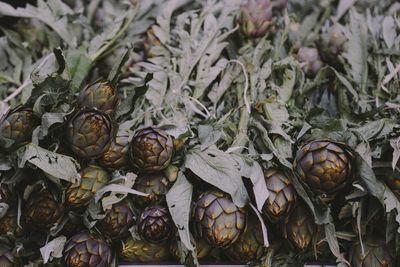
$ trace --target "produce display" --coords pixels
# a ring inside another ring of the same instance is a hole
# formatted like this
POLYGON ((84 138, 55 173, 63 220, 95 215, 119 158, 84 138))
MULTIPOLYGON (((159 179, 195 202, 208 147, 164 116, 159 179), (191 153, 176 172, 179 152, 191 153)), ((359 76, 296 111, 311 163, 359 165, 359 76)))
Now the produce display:
POLYGON ((357 267, 400 267, 400 3, 394 0, 323 0, 103 0, 48 0, 4 1, 0 3, 0 267, 68 266, 73 267, 122 266, 126 264, 182 264, 186 266, 213 264, 283 267, 303 266, 308 263, 357 267))

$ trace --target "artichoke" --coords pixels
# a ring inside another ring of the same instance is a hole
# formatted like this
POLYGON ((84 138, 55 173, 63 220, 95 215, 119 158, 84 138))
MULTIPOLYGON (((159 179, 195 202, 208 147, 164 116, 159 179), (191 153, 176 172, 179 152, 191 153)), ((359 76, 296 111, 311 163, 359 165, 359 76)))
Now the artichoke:
POLYGON ((96 192, 105 185, 106 185, 110 178, 108 173, 100 167, 95 165, 89 165, 80 171, 81 181, 73 184, 69 185, 66 190, 66 202, 70 207, 79 209, 88 205, 91 200, 96 192))
POLYGON ((70 267, 105 267, 111 265, 111 255, 112 255, 110 246, 102 240, 86 232, 82 232, 75 235, 70 239, 67 242, 64 248, 64 252, 63 253, 65 266, 70 267))
POLYGON ((232 261, 245 264, 251 262, 259 262, 264 255, 266 251, 264 246, 263 233, 261 225, 257 217, 253 216, 249 218, 247 223, 246 228, 243 233, 238 239, 238 240, 226 249, 225 248, 225 252, 232 261))
POLYGON ((332 196, 345 187, 350 182, 352 170, 351 162, 351 154, 345 149, 338 144, 327 141, 314 141, 305 145, 297 152, 293 167, 295 171, 299 176, 301 180, 307 184, 314 192, 328 196, 332 196))
POLYGON ((248 38, 257 38, 262 37, 266 34, 268 30, 271 25, 273 16, 272 7, 273 7, 270 0, 248 0, 246 5, 241 6, 240 15, 238 22, 240 29, 241 33, 248 38))
POLYGON ((123 241, 122 251, 120 253, 120 257, 124 260, 128 262, 139 262, 148 263, 150 262, 155 263, 167 260, 169 257, 169 249, 168 243, 157 244, 153 244, 139 240, 134 239, 131 237, 123 241))
POLYGON ((112 139, 110 145, 103 155, 99 158, 99 164, 108 169, 113 170, 125 170, 129 168, 129 133, 126 131, 119 131, 116 137, 112 139))
POLYGON ((306 47, 301 47, 298 51, 296 57, 299 62, 304 64, 302 68, 307 76, 312 77, 316 75, 319 70, 323 67, 323 63, 320 58, 318 50, 316 48, 306 47))
MULTIPOLYGON (((202 260, 209 256, 211 252, 214 249, 203 239, 199 239, 195 241, 195 246, 197 258, 198 260, 202 260)), ((181 252, 179 247, 177 243, 181 241, 176 240, 176 241, 171 243, 170 247, 170 251, 172 255, 176 260, 181 261, 181 252)))
POLYGON ((0 219, 0 235, 5 235, 9 234, 14 235, 17 225, 17 215, 14 209, 8 209, 6 214, 1 218, 0 219))
POLYGON ((296 192, 292 184, 289 180, 284 174, 277 170, 273 169, 267 169, 264 173, 266 184, 269 192, 269 196, 264 205, 262 211, 265 216, 273 222, 279 221, 285 218, 293 209, 296 202, 297 196, 296 192))
POLYGON ((28 225, 35 229, 42 230, 48 230, 54 224, 58 222, 62 219, 64 212, 64 207, 62 203, 58 202, 52 193, 46 190, 39 192, 35 192, 31 194, 27 201, 27 204, 25 210, 25 217, 27 225, 28 225))
POLYGON ((215 189, 213 189, 200 195, 193 208, 193 224, 195 232, 198 238, 202 239, 203 238, 211 245, 217 247, 227 247, 236 241, 243 232, 246 224, 246 213, 244 209, 238 207, 234 204, 229 196, 225 193, 215 189))
POLYGON ((67 126, 66 140, 72 149, 73 152, 78 156, 85 159, 96 159, 102 156, 107 151, 112 139, 112 123, 110 119, 106 114, 96 110, 83 110, 71 119, 67 126))
POLYGON ((134 214, 125 200, 120 202, 112 205, 111 209, 110 209, 105 212, 105 216, 99 223, 99 227, 102 233, 108 235, 112 239, 117 239, 122 238, 129 235, 129 228, 133 226, 134 222, 134 214))
POLYGON ((334 25, 330 25, 327 27, 323 28, 319 39, 317 43, 320 54, 323 60, 331 64, 338 64, 338 58, 346 49, 346 44, 348 40, 344 32, 344 27, 339 24, 335 23, 334 25))
POLYGON ((147 207, 143 210, 138 220, 137 227, 139 235, 141 239, 147 242, 154 244, 158 244, 163 242, 169 239, 173 232, 173 222, 171 217, 167 208, 159 205, 155 205, 147 207))
POLYGON ((22 108, 24 109, 19 109, 8 114, 0 123, 0 143, 3 148, 8 148, 15 144, 19 144, 25 142, 30 141, 32 133, 35 127, 39 125, 39 121, 31 109, 22 108))
POLYGON ((131 155, 131 159, 134 166, 136 168, 141 172, 147 173, 161 171, 165 169, 170 163, 172 159, 174 149, 172 137, 162 130, 158 128, 150 127, 138 131, 135 135, 132 140, 130 149, 131 155))
POLYGON ((117 106, 119 102, 119 99, 117 91, 112 84, 108 81, 101 80, 93 83, 85 87, 80 93, 78 97, 78 104, 80 108, 96 108, 101 111, 105 113, 110 115, 114 113, 117 106))
POLYGON ((311 214, 308 210, 303 204, 298 204, 294 209, 290 216, 284 221, 283 230, 285 239, 296 249, 302 251, 307 249, 311 243, 312 239, 316 232, 316 225, 311 214))
POLYGON ((158 173, 146 174, 140 174, 136 180, 133 188, 138 191, 143 192, 148 194, 148 196, 143 196, 135 195, 133 196, 134 204, 140 208, 144 208, 149 205, 162 204, 165 200, 165 195, 168 191, 170 184, 169 180, 165 177, 163 173, 157 172, 158 173))
POLYGON ((397 266, 393 257, 390 252, 389 248, 385 241, 375 237, 369 237, 365 240, 363 240, 364 254, 362 254, 362 249, 361 245, 359 241, 354 242, 351 248, 351 252, 350 253, 351 257, 350 261, 353 267, 393 267, 397 266))

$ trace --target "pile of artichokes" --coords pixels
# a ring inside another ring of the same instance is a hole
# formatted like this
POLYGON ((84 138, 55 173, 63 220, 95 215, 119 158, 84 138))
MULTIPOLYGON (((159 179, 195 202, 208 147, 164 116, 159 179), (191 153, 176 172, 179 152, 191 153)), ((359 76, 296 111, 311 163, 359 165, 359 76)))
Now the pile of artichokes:
MULTIPOLYGON (((290 82, 289 73, 297 75, 296 86, 308 82, 310 88, 329 85, 330 79, 336 84, 326 91, 335 95, 339 82, 350 88, 339 73, 348 68, 341 59, 346 56, 348 33, 337 24, 323 29, 315 43, 309 42, 309 46, 294 42, 288 59, 254 66, 261 48, 274 47, 278 35, 282 44, 300 34, 298 23, 291 23, 287 11, 292 5, 284 0, 247 0, 235 11, 233 36, 238 43, 224 43, 222 56, 230 57, 234 50, 239 56, 225 64, 237 63, 239 71, 228 77, 217 74, 212 81, 236 81, 225 88, 225 105, 215 107, 215 114, 209 115, 198 110, 211 108, 211 97, 206 100, 200 96, 191 96, 185 91, 174 95, 185 100, 174 106, 174 97, 168 99, 173 107, 150 105, 151 97, 142 97, 140 90, 149 90, 149 82, 157 83, 161 79, 160 68, 169 69, 158 60, 168 58, 161 53, 179 48, 166 45, 160 27, 151 27, 141 34, 139 48, 135 47, 135 55, 142 55, 140 59, 122 61, 114 76, 99 78, 95 71, 62 104, 51 101, 52 93, 35 96, 36 89, 47 86, 45 82, 36 84, 29 99, 13 105, 0 120, 0 266, 60 266, 77 267, 114 266, 124 263, 181 263, 191 266, 201 263, 251 264, 258 266, 285 266, 308 262, 338 263, 342 266, 367 267, 399 267, 398 237, 395 208, 399 212, 400 183, 399 164, 387 173, 387 163, 393 161, 384 139, 398 135, 396 127, 379 126, 388 134, 362 134, 369 120, 353 120, 348 131, 328 131, 336 127, 342 129, 351 112, 331 123, 317 116, 323 105, 310 108, 311 103, 321 101, 326 95, 307 95, 302 92, 287 96, 286 103, 279 98, 290 82), (271 86, 274 92, 259 93, 264 97, 249 103, 248 98, 261 83, 258 78, 271 76, 278 81, 271 86), (149 73, 128 96, 123 84, 134 80, 132 72, 146 70, 151 62, 155 74, 149 73), (202 155, 207 168, 198 160, 200 172, 189 166, 187 155, 194 151, 202 155), (234 168, 241 171, 239 180, 232 176, 232 187, 221 177, 234 168), (363 160, 362 151, 383 158, 375 162, 363 160), (286 111, 279 115, 270 113, 271 107, 284 107, 286 111), (180 121, 188 120, 189 129, 179 129, 180 121), (176 199, 190 203, 177 208, 176 199), (164 117, 163 109, 168 109, 172 119, 164 117), (74 177, 67 177, 74 166, 76 170, 74 177), (182 111, 187 117, 172 117, 182 111), (324 129, 317 127, 318 123, 330 125, 324 129), (289 60, 294 68, 285 70, 289 60), (244 72, 242 79, 236 79, 240 71, 244 72), (242 161, 229 161, 243 156, 242 161), (66 168, 65 161, 74 163, 66 168), (215 164, 220 156, 222 164, 215 164), (42 106, 40 98, 47 100, 42 106), (226 160, 219 155, 230 156, 226 160), (228 162, 235 166, 224 166, 228 162)), ((165 13, 157 19, 157 23, 189 23, 187 18, 179 17, 173 20, 165 13)), ((172 67, 182 72, 193 67, 181 58, 172 67)), ((183 26, 174 32, 171 45, 186 37, 183 26)), ((218 24, 208 16, 203 26, 191 27, 194 32, 218 24)), ((193 75, 190 71, 183 88, 188 91, 200 80, 191 80, 193 75)), ((393 103, 373 113, 372 117, 395 108, 393 103)), ((224 88, 223 83, 209 82, 209 90, 224 88)), ((174 93, 177 85, 171 77, 166 86, 174 93)), ((60 73, 52 73, 47 79, 64 79, 60 73)), ((199 65, 216 59, 203 55, 199 65)), ((397 53, 390 50, 374 51, 382 55, 397 53)), ((221 1, 216 1, 217 11, 225 10, 221 1)), ((67 80, 65 87, 72 88, 73 80, 67 80)), ((361 115, 370 118, 368 109, 361 115)), ((345 102, 343 93, 337 98, 345 102)), ((361 97, 359 101, 374 102, 361 97)))

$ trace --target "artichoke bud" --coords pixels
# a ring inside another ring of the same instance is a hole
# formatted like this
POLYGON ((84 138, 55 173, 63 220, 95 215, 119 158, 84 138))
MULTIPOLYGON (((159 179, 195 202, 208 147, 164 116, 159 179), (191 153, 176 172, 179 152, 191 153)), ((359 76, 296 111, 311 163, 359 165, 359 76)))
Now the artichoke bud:
POLYGON ((241 7, 239 20, 238 21, 240 29, 243 35, 249 38, 259 38, 264 36, 267 32, 272 22, 273 15, 272 10, 272 5, 270 0, 248 0, 247 4, 246 4, 241 7))
POLYGON ((129 143, 130 139, 128 131, 119 131, 116 136, 116 137, 112 139, 110 144, 108 148, 100 158, 99 160, 99 164, 108 169, 113 170, 127 170, 129 167, 129 143))
POLYGON ((78 106, 81 108, 96 108, 101 111, 105 113, 110 115, 114 113, 117 106, 119 102, 119 99, 117 91, 111 83, 112 82, 100 80, 93 83, 85 87, 80 93, 78 97, 78 106))
POLYGON ((385 241, 380 239, 373 236, 371 236, 364 240, 363 241, 364 255, 363 253, 361 244, 358 239, 351 247, 351 253, 350 251, 351 258, 350 260, 353 267, 393 267, 397 266, 389 248, 389 246, 385 241))
POLYGON ((301 47, 298 51, 296 56, 298 61, 303 64, 302 68, 306 74, 307 76, 312 77, 316 75, 319 70, 323 67, 323 63, 320 58, 318 50, 316 48, 306 47, 301 47))
POLYGON ((101 188, 107 184, 110 178, 109 174, 105 170, 98 166, 94 165, 89 165, 85 168, 79 172, 81 178, 80 182, 75 183, 68 186, 66 190, 66 202, 70 208, 80 209, 88 205, 91 200, 96 192, 101 188))
POLYGON ((69 122, 66 131, 66 139, 74 154, 84 159, 96 159, 101 157, 109 148, 113 135, 113 125, 110 117, 106 114, 95 109, 88 110, 82 110, 75 115, 69 122))
POLYGON ((81 232, 71 237, 67 242, 64 248, 63 257, 64 255, 64 266, 71 267, 105 267, 110 266, 112 257, 111 249, 109 245, 101 239, 87 232, 81 232))
POLYGON ((227 256, 235 262, 241 263, 245 264, 251 262, 259 262, 264 255, 265 255, 266 249, 264 246, 263 233, 261 225, 259 220, 256 216, 251 216, 248 221, 246 228, 243 234, 239 237, 237 241, 235 242, 225 250, 227 256))
POLYGON ((352 176, 352 166, 351 162, 352 158, 350 151, 341 144, 328 141, 318 140, 320 141, 313 141, 303 146, 297 152, 293 166, 294 170, 303 182, 307 184, 313 192, 327 197, 326 200, 330 200, 334 195, 344 188, 351 182, 352 176))
POLYGON ((277 170, 273 169, 269 169, 264 172, 267 187, 269 192, 269 196, 264 205, 262 211, 267 218, 273 222, 276 222, 284 219, 293 209, 297 199, 297 194, 292 184, 288 178, 282 173, 277 170))
POLYGON ((131 262, 150 263, 155 263, 167 260, 169 257, 169 247, 168 243, 154 244, 149 243, 141 240, 133 239, 131 236, 122 242, 122 251, 120 252, 120 256, 124 261, 131 262))
POLYGON ((247 214, 245 210, 236 206, 231 199, 230 196, 219 190, 213 189, 200 195, 193 208, 193 224, 195 233, 199 239, 203 238, 211 245, 215 247, 227 247, 235 242, 243 232, 246 226, 247 214))
POLYGON ((165 202, 165 196, 168 191, 170 187, 170 183, 168 179, 160 172, 155 173, 147 174, 144 173, 139 174, 136 180, 133 188, 138 191, 149 194, 146 196, 133 195, 134 204, 140 208, 145 208, 146 206, 158 204, 165 202))
POLYGON ((310 245, 316 232, 316 225, 312 216, 308 209, 302 204, 298 204, 295 208, 289 217, 285 221, 283 227, 284 236, 287 241, 296 249, 300 251, 306 250, 310 245))
POLYGON ((25 216, 27 225, 39 230, 47 230, 57 223, 62 219, 64 212, 64 207, 62 203, 58 202, 51 192, 45 190, 40 192, 35 192, 31 194, 27 201, 27 204, 25 210, 25 216))
MULTIPOLYGON (((213 247, 208 244, 204 239, 197 239, 199 240, 195 240, 195 245, 196 255, 198 260, 202 260, 206 258, 210 255, 213 250, 213 247)), ((179 247, 178 240, 173 241, 170 246, 170 251, 172 255, 177 261, 181 261, 181 248, 179 247)))
POLYGON ((107 235, 112 239, 119 239, 125 237, 129 234, 129 228, 133 226, 134 222, 134 214, 126 201, 121 201, 121 202, 113 204, 111 208, 105 212, 105 216, 99 223, 99 227, 102 232, 107 235))
POLYGON ((171 162, 173 156, 174 150, 172 137, 162 130, 158 128, 153 127, 149 127, 140 130, 135 134, 133 138, 131 143, 130 150, 131 159, 133 166, 141 172, 148 173, 154 172, 161 171, 168 167, 171 162))
POLYGON ((9 148, 15 144, 17 145, 31 140, 32 133, 36 126, 40 125, 40 121, 33 112, 32 109, 25 108, 21 108, 11 112, 5 117, 4 117, 0 123, 0 145, 5 148, 9 148))
POLYGON ((162 243, 168 240, 171 236, 173 232, 174 225, 171 217, 167 208, 159 205, 154 205, 148 207, 143 210, 139 217, 137 225, 138 229, 139 236, 145 241, 149 243, 156 244, 162 243))

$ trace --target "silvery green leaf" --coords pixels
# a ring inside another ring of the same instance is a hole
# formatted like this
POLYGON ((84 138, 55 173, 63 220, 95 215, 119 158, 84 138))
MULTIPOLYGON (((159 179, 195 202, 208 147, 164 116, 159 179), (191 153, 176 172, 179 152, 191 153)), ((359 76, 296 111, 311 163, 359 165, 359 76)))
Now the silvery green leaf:
POLYGON ((79 165, 77 161, 71 157, 55 153, 40 147, 37 145, 31 143, 22 147, 15 152, 18 159, 18 165, 21 169, 28 163, 33 165, 40 169, 47 174, 59 179, 68 181, 72 183, 77 182, 80 178, 78 174, 79 165))
POLYGON ((189 229, 189 224, 191 208, 192 200, 193 187, 191 183, 187 181, 187 180, 183 173, 179 172, 178 176, 176 181, 172 187, 167 193, 166 198, 167 204, 172 218, 174 222, 178 229, 178 233, 182 242, 188 250, 193 251, 194 249, 193 245, 191 241, 191 237, 189 229))
POLYGON ((42 256, 44 264, 48 263, 52 258, 60 258, 63 256, 63 252, 64 246, 67 240, 68 239, 64 236, 60 236, 55 238, 49 242, 44 246, 40 248, 40 252, 42 256))
POLYGON ((214 147, 210 147, 203 151, 201 151, 199 147, 195 147, 188 152, 185 158, 185 167, 189 169, 203 180, 215 186, 221 190, 231 195, 232 199, 237 206, 242 207, 246 205, 248 201, 248 195, 242 180, 242 174, 240 170, 240 167, 233 156, 214 147))
POLYGON ((383 37, 385 41, 388 48, 391 48, 394 44, 395 40, 397 36, 397 31, 396 33, 397 26, 394 19, 390 16, 386 16, 383 21, 382 24, 382 31, 383 37))

